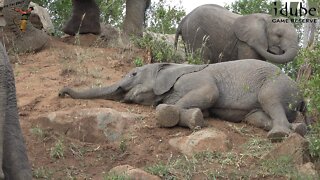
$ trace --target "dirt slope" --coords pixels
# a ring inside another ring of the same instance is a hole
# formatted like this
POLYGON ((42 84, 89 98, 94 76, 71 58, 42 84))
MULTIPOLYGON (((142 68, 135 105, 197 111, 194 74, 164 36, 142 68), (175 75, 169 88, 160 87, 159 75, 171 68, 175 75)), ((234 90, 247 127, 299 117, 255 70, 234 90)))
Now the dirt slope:
MULTIPOLYGON (((261 172, 254 167, 259 158, 252 156, 241 156, 249 151, 244 146, 254 139, 264 147, 266 138, 266 132, 243 124, 235 124, 213 119, 208 119, 208 125, 220 129, 230 137, 231 150, 226 154, 207 153, 200 157, 189 159, 170 147, 168 140, 173 137, 187 135, 193 133, 188 129, 178 127, 166 129, 157 127, 154 118, 155 111, 152 107, 130 104, 126 104, 105 100, 75 100, 68 98, 62 99, 58 98, 58 91, 64 86, 87 87, 111 84, 119 79, 134 66, 132 62, 137 56, 147 60, 147 54, 144 50, 133 49, 115 49, 73 46, 66 44, 59 40, 53 38, 50 47, 36 54, 10 55, 12 61, 16 61, 13 65, 15 74, 21 126, 25 137, 29 156, 33 169, 35 178, 44 179, 101 179, 106 178, 106 173, 114 166, 128 164, 142 169, 152 167, 156 164, 163 169, 162 178, 176 177, 180 179, 204 179, 223 178, 262 177, 261 172), (135 124, 135 129, 131 134, 127 134, 122 142, 111 142, 107 141, 96 143, 81 142, 77 139, 69 138, 56 132, 54 128, 42 129, 36 119, 39 115, 61 110, 70 110, 80 108, 95 108, 98 107, 112 108, 119 111, 141 114, 147 117, 135 124), (53 158, 51 152, 63 147, 63 158, 53 158)), ((274 176, 281 179, 283 176, 274 176)))

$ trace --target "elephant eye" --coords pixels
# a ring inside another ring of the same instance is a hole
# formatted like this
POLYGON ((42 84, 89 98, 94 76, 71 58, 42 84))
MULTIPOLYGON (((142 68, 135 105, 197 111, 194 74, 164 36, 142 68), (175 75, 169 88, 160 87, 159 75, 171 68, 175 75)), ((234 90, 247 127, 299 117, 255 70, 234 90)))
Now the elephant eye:
POLYGON ((134 72, 130 74, 130 77, 132 77, 136 76, 137 72, 134 72))

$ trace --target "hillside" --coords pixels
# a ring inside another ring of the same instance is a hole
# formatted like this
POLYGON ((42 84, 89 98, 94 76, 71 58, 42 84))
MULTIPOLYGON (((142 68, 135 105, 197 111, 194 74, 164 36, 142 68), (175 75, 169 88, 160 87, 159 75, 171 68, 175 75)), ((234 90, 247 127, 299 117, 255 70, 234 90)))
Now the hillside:
POLYGON ((266 154, 274 147, 282 144, 271 144, 266 138, 267 132, 250 126, 243 123, 235 124, 211 118, 207 118, 207 128, 214 128, 223 132, 227 137, 227 148, 220 151, 206 151, 190 156, 186 156, 170 145, 169 140, 173 138, 186 136, 195 133, 188 129, 179 127, 169 128, 158 128, 155 121, 155 111, 153 107, 102 100, 74 100, 70 98, 58 98, 58 92, 62 87, 69 86, 80 88, 109 85, 117 81, 131 69, 135 66, 133 62, 137 58, 141 58, 147 62, 149 58, 147 51, 131 47, 125 49, 117 48, 103 48, 79 46, 67 44, 58 39, 52 38, 50 46, 40 52, 34 54, 10 55, 15 74, 20 120, 27 146, 29 158, 31 162, 35 179, 117 179, 108 174, 109 170, 114 167, 127 164, 137 168, 143 169, 159 176, 163 179, 233 179, 258 179, 262 178, 273 179, 283 179, 301 177, 297 171, 292 159, 261 160, 262 156, 266 154), (135 118, 126 118, 118 121, 113 121, 114 128, 109 131, 110 135, 121 134, 114 139, 106 137, 106 133, 98 129, 93 117, 89 116, 77 122, 73 122, 72 112, 96 108, 110 108, 123 113, 136 114, 135 118), (50 113, 58 112, 66 112, 66 116, 57 122, 50 121, 50 113))

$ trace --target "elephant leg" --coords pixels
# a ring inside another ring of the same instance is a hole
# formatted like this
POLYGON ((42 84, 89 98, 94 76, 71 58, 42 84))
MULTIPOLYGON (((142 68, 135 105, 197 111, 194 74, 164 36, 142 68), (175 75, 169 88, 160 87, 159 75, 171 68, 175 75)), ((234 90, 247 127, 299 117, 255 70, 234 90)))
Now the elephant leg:
POLYGON ((244 121, 249 124, 256 127, 266 130, 266 131, 270 131, 272 128, 272 121, 270 117, 264 112, 260 110, 255 110, 255 111, 250 113, 246 116, 244 121))
POLYGON ((285 137, 289 135, 291 131, 290 128, 290 124, 286 116, 286 112, 283 105, 281 103, 282 96, 285 96, 280 92, 284 89, 280 87, 286 86, 283 84, 280 83, 282 82, 275 80, 274 80, 264 85, 265 87, 261 89, 261 90, 258 96, 259 101, 264 112, 266 112, 272 120, 272 127, 270 131, 268 133, 268 138, 275 141, 281 140, 285 137))
MULTIPOLYGON (((4 125, 6 117, 7 96, 7 92, 6 83, 7 79, 6 78, 5 60, 3 55, 0 60, 0 180, 4 179, 4 174, 2 169, 4 146, 3 147, 4 141, 4 125)), ((1 55, 4 54, 3 49, 0 49, 1 55)))
MULTIPOLYGON (((264 112, 260 110, 253 110, 255 111, 250 113, 246 116, 245 121, 245 122, 253 126, 269 131, 272 129, 272 119, 264 112)), ((291 123, 290 125, 290 129, 292 129, 292 131, 301 135, 302 136, 304 136, 307 132, 307 128, 306 124, 302 123, 291 123)))
POLYGON ((13 40, 13 46, 14 50, 18 53, 33 52, 41 50, 47 43, 49 39, 48 35, 43 31, 35 28, 28 19, 27 24, 25 32, 20 31, 20 23, 22 15, 18 12, 15 11, 14 8, 22 9, 23 10, 27 9, 30 2, 30 0, 4 0, 4 7, 2 12, 7 24, 8 28, 12 31, 15 36, 13 40))
POLYGON ((100 11, 99 7, 95 1, 96 0, 73 0, 72 3, 73 8, 72 13, 71 19, 67 21, 62 30, 65 33, 71 35, 76 35, 77 33, 82 34, 89 34, 87 33, 99 34, 101 33, 100 20, 100 11))
POLYGON ((208 109, 208 108, 212 107, 212 106, 218 98, 219 96, 218 88, 213 84, 209 85, 206 85, 199 88, 193 89, 195 90, 190 91, 186 94, 179 100, 174 104, 184 109, 197 108, 198 108, 202 110, 208 109))
POLYGON ((204 122, 202 113, 200 109, 198 108, 186 109, 182 109, 182 108, 175 105, 174 105, 161 104, 157 106, 156 111, 156 117, 157 125, 161 127, 173 127, 177 125, 184 127, 187 127, 191 129, 195 129, 197 127, 202 127, 204 126, 204 122))
POLYGON ((181 126, 188 127, 191 129, 193 129, 198 126, 203 127, 204 125, 204 120, 203 115, 201 110, 206 110, 212 106, 215 102, 219 95, 218 90, 218 88, 214 85, 207 85, 189 92, 185 95, 179 100, 177 101, 175 105, 181 108, 179 125, 181 126))
POLYGON ((15 85, 14 77, 12 69, 6 53, 1 43, 0 44, 0 57, 3 62, 4 66, 4 70, 0 72, 5 76, 5 87, 7 92, 7 96, 5 102, 6 103, 5 110, 5 117, 3 137, 4 137, 3 144, 3 163, 2 167, 5 175, 5 179, 23 180, 27 180, 32 179, 32 173, 30 165, 28 160, 27 153, 20 125, 17 105, 15 85))

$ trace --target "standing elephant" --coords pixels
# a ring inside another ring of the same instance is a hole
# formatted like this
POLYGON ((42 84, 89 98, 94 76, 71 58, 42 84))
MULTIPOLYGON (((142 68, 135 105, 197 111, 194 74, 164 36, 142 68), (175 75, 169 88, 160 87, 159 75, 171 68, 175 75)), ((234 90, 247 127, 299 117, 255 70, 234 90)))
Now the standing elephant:
POLYGON ((284 63, 292 61, 298 53, 298 36, 294 26, 290 23, 273 23, 271 15, 259 13, 241 16, 242 15, 235 14, 218 5, 208 4, 197 8, 184 17, 180 23, 176 33, 175 46, 177 45, 179 35, 181 35, 183 40, 185 43, 187 53, 200 53, 204 61, 209 61, 210 63, 214 63, 239 59, 246 59, 250 58, 270 61, 274 63, 284 63))
POLYGON ((81 34, 85 34, 89 33, 96 34, 100 34, 101 30, 100 25, 100 10, 98 6, 95 1, 96 0, 72 0, 72 4, 73 6, 71 19, 67 22, 62 31, 67 34, 72 35, 74 35, 78 33, 81 34))
POLYGON ((32 52, 38 51, 45 47, 49 39, 48 35, 43 31, 35 28, 29 20, 27 20, 27 26, 25 32, 24 32, 20 30, 20 25, 22 16, 19 12, 15 11, 15 9, 19 9, 24 10, 28 9, 28 6, 30 2, 30 0, 4 0, 4 7, 2 11, 7 25, 10 30, 14 34, 14 38, 12 42, 15 52, 19 53, 32 52))
POLYGON ((145 11, 149 8, 151 1, 152 0, 126 0, 126 14, 123 26, 123 30, 125 34, 129 35, 133 35, 142 37, 143 35, 143 27, 145 19, 145 11))
POLYGON ((11 66, 4 48, 0 42, 0 109, 0 173, 0 179, 15 180, 31 180, 32 176, 31 169, 29 164, 26 150, 19 122, 19 118, 16 97, 15 85, 13 72, 11 66))
MULTIPOLYGON (((73 0, 72 2, 73 6, 72 15, 70 20, 66 24, 63 28, 63 32, 70 35, 74 35, 78 33, 81 34, 86 34, 90 33, 95 34, 101 34, 100 19, 100 11, 99 7, 95 1, 96 0, 73 0)), ((126 14, 123 27, 124 34, 131 35, 142 36, 143 32, 143 25, 145 17, 145 13, 146 9, 150 6, 151 0, 126 0, 126 14)))
MULTIPOLYGON (((294 121, 297 111, 303 104, 303 100, 300 94, 296 83, 286 75, 276 66, 267 62, 254 60, 250 59, 242 60, 206 65, 168 64, 163 63, 151 64, 136 68, 131 71, 120 81, 110 86, 85 90, 79 92, 67 87, 63 88, 59 93, 60 98, 66 95, 76 99, 105 99, 149 105, 168 104, 167 108, 159 108, 173 113, 177 112, 169 108, 177 107, 183 110, 193 108, 198 108, 203 111, 207 111, 213 116, 233 122, 239 122, 244 120, 249 123, 269 131, 268 137, 273 139, 285 137, 292 131, 290 123, 294 121)), ((203 116, 195 111, 190 118, 198 118, 193 120, 194 124, 202 124, 203 116)), ((160 113, 159 119, 166 119, 168 114, 167 112, 160 113)), ((169 120, 175 121, 175 118, 169 120)))

